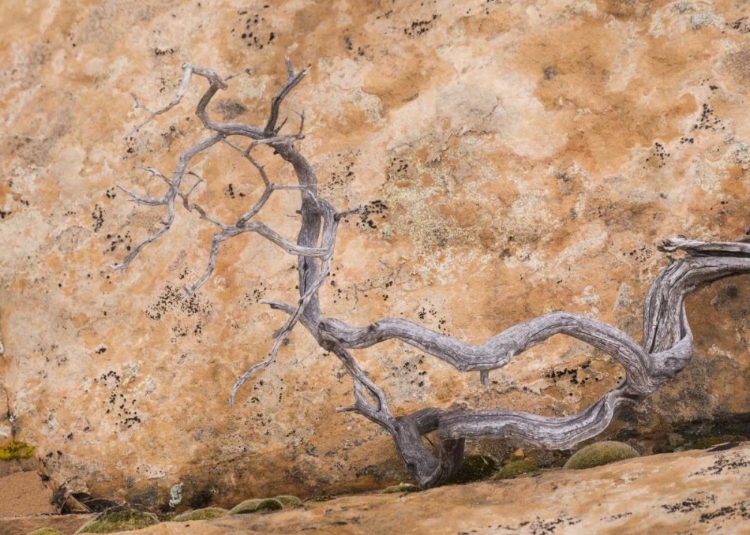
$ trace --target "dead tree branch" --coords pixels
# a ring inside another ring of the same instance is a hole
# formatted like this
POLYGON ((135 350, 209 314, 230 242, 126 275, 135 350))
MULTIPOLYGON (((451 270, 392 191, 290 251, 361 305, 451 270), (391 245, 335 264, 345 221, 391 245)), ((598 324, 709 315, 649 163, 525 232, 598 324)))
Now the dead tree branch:
MULTIPOLYGON (((651 395, 688 365, 693 353, 693 338, 683 305, 687 296, 701 287, 722 278, 750 272, 750 244, 746 235, 736 241, 707 243, 679 236, 664 241, 660 248, 667 252, 683 251, 688 255, 661 271, 649 290, 644 309, 643 340, 640 344, 619 329, 589 317, 563 312, 551 313, 513 326, 476 346, 405 320, 386 318, 364 327, 351 326, 339 319, 323 317, 318 294, 329 273, 340 219, 355 210, 337 212, 330 203, 318 196, 316 175, 311 165, 294 145, 303 138, 304 115, 296 135, 278 135, 284 123, 277 125, 283 101, 305 76, 310 67, 296 73, 287 59, 287 80, 272 100, 267 123, 261 127, 232 122, 215 122, 206 111, 216 92, 227 88, 227 80, 210 70, 187 64, 176 97, 165 107, 150 114, 135 130, 177 105, 186 94, 192 74, 206 79, 209 85, 197 105, 196 114, 212 135, 184 152, 169 179, 151 167, 145 169, 169 187, 161 197, 144 197, 122 188, 133 203, 155 207, 166 206, 166 216, 159 229, 136 246, 116 268, 124 271, 146 246, 164 236, 175 220, 175 199, 180 198, 186 211, 193 212, 221 229, 213 237, 207 266, 201 278, 186 291, 191 295, 213 274, 221 243, 243 233, 254 232, 298 258, 299 298, 295 305, 271 302, 267 304, 288 314, 266 358, 243 373, 231 389, 230 404, 249 377, 273 363, 283 342, 300 322, 324 350, 331 352, 341 361, 353 381, 354 404, 337 409, 359 413, 389 432, 407 469, 423 488, 447 482, 460 463, 466 439, 514 437, 549 448, 568 448, 603 431, 611 421, 618 405, 651 395), (563 417, 547 417, 501 409, 487 410, 446 410, 430 408, 395 417, 388 406, 386 395, 359 366, 351 351, 374 346, 387 340, 398 340, 451 365, 461 372, 478 372, 484 385, 488 382, 489 372, 507 365, 514 357, 557 334, 574 337, 612 356, 625 368, 625 377, 615 388, 580 413, 563 417), (259 199, 231 225, 221 222, 188 198, 200 180, 186 193, 180 189, 190 160, 221 142, 231 147, 255 168, 265 188, 259 199), (262 223, 253 220, 276 190, 298 191, 301 199, 301 224, 296 243, 290 242, 262 223), (297 184, 274 184, 251 152, 266 145, 294 168, 297 184), (422 436, 435 431, 439 440, 432 450, 424 445, 422 436), (247 138, 249 142, 244 150, 233 138, 247 138)), ((136 107, 146 109, 136 99, 136 107)))

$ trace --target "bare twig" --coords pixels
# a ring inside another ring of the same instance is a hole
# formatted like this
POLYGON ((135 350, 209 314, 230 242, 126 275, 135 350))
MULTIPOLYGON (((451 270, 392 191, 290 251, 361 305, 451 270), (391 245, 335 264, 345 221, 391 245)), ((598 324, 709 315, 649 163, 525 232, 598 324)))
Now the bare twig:
POLYGON ((274 362, 281 346, 288 337, 291 332, 303 313, 312 296, 319 288, 326 277, 322 277, 318 284, 309 289, 307 293, 300 300, 298 306, 293 310, 285 323, 276 335, 276 339, 266 359, 259 363, 253 366, 239 377, 233 386, 230 394, 229 403, 230 407, 233 406, 236 394, 239 389, 255 371, 265 368, 274 362))
POLYGON ((186 93, 194 67, 189 64, 185 64, 183 67, 183 78, 178 90, 176 97, 168 104, 164 107, 158 110, 153 112, 141 104, 135 94, 131 93, 136 105, 136 108, 140 108, 149 112, 149 117, 144 121, 133 128, 125 137, 129 137, 134 133, 138 131, 144 126, 150 122, 156 117, 167 112, 180 103, 186 93))
POLYGON ((153 234, 145 239, 136 246, 132 250, 121 263, 109 265, 110 269, 117 269, 124 273, 129 265, 147 245, 156 241, 168 231, 174 221, 175 216, 174 205, 174 200, 179 194, 179 188, 187 166, 190 161, 198 154, 206 150, 220 141, 225 137, 221 134, 217 134, 195 145, 183 153, 173 174, 169 189, 160 200, 159 204, 163 204, 167 206, 167 215, 166 219, 162 221, 161 227, 153 234))
POLYGON ((279 129, 275 128, 278 117, 280 106, 284 99, 295 86, 299 83, 309 70, 310 65, 295 75, 290 58, 286 58, 287 80, 282 88, 272 100, 271 111, 268 121, 264 129, 264 133, 266 137, 276 136, 279 129))

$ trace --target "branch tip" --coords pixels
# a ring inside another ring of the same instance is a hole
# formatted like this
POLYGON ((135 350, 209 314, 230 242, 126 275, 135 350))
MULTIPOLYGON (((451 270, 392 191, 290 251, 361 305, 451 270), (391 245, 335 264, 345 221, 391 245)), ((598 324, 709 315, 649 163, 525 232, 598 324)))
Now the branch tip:
POLYGON ((490 387, 489 372, 489 370, 481 370, 480 373, 480 381, 483 387, 486 389, 490 387))

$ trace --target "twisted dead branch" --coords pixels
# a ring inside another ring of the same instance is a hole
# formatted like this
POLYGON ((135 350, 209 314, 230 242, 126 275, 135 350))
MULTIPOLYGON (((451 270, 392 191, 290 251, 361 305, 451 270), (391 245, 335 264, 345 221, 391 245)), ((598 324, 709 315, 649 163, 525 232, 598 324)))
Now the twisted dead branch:
MULTIPOLYGON (((736 241, 709 243, 677 237, 663 241, 662 251, 687 253, 658 274, 648 293, 644 309, 643 338, 641 345, 619 329, 588 317, 562 312, 551 313, 511 327, 479 345, 472 345, 403 319, 383 319, 365 327, 353 327, 338 319, 323 317, 318 293, 330 271, 339 220, 351 211, 338 213, 330 203, 318 196, 316 172, 294 144, 303 137, 304 115, 297 134, 280 135, 285 122, 277 126, 281 105, 288 94, 303 79, 309 68, 296 73, 287 59, 287 80, 272 100, 268 120, 263 127, 212 120, 206 109, 217 91, 228 88, 227 80, 210 70, 186 64, 177 96, 165 107, 153 112, 135 130, 181 103, 193 75, 206 79, 209 85, 196 107, 196 113, 211 136, 183 152, 170 180, 152 167, 145 170, 169 186, 161 197, 146 197, 124 189, 132 202, 154 207, 166 206, 166 215, 159 229, 136 246, 121 263, 110 267, 124 271, 146 246, 157 241, 173 226, 176 200, 181 198, 183 207, 220 228, 213 238, 208 263, 203 275, 185 291, 190 295, 199 289, 212 274, 221 243, 243 233, 253 231, 298 258, 299 299, 295 306, 268 301, 271 307, 289 314, 266 358, 241 375, 231 390, 230 405, 247 378, 272 364, 285 339, 299 322, 304 326, 322 348, 333 353, 342 362, 353 381, 354 404, 337 410, 357 412, 391 433, 406 468, 423 488, 445 483, 460 465, 466 439, 515 437, 540 446, 565 449, 602 432, 611 421, 619 404, 651 395, 688 365, 693 353, 693 339, 684 308, 685 297, 703 286, 722 278, 750 272, 750 244, 746 235, 736 241), (359 366, 350 351, 373 346, 387 340, 398 340, 448 363, 461 372, 479 372, 483 384, 487 384, 490 371, 503 367, 518 355, 558 333, 574 337, 614 357, 625 369, 625 377, 615 388, 580 413, 564 417, 547 417, 501 409, 487 410, 446 410, 430 408, 395 417, 389 408, 385 394, 359 366), (195 186, 185 193, 181 188, 190 160, 219 143, 228 144, 255 168, 266 188, 260 197, 233 225, 210 216, 205 209, 189 200, 195 186), (288 241, 262 223, 253 220, 276 190, 300 191, 302 224, 295 244, 288 241), (265 145, 293 167, 298 182, 294 185, 274 184, 250 152, 265 145), (435 431, 439 442, 431 449, 426 447, 421 437, 435 431), (244 149, 230 138, 247 138, 251 141, 244 149)), ((137 108, 144 108, 135 97, 137 108)))

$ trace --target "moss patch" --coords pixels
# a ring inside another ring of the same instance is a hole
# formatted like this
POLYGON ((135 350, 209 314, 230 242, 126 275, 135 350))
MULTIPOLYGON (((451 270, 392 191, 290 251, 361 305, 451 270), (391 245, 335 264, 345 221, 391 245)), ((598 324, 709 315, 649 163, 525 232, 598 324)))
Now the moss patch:
POLYGON ((0 460, 11 461, 9 460, 26 459, 32 457, 34 453, 34 447, 24 442, 17 442, 13 441, 0 448, 0 460))
POLYGON ((696 440, 688 449, 699 450, 707 449, 717 445, 729 442, 744 442, 748 440, 745 436, 739 435, 719 435, 717 436, 712 436, 702 437, 696 440))
POLYGON ((488 479, 497 468, 497 464, 495 460, 489 456, 477 455, 468 455, 462 461, 461 465, 449 482, 453 484, 461 484, 488 479))
POLYGON ((404 483, 400 483, 397 485, 389 486, 381 491, 381 494, 398 493, 419 492, 423 489, 415 485, 404 483))
POLYGON ((290 495, 282 495, 272 498, 282 503, 283 507, 298 507, 302 506, 302 500, 296 496, 290 495))
POLYGON ((532 459, 524 459, 512 461, 500 468, 493 478, 498 480, 507 479, 512 479, 520 475, 537 471, 538 467, 537 463, 532 459))
POLYGON ((222 517, 227 515, 229 511, 225 509, 216 507, 208 507, 205 508, 189 511, 178 515, 170 519, 171 522, 182 522, 200 520, 205 520, 222 517))
POLYGON ((254 499, 246 500, 231 509, 229 513, 230 515, 243 514, 249 514, 258 512, 280 510, 285 506, 279 500, 271 498, 265 499, 254 499))
POLYGON ((154 515, 124 506, 115 508, 102 513, 93 520, 86 524, 77 531, 75 535, 86 533, 114 533, 121 531, 135 530, 158 524, 158 520, 154 515))
POLYGON ((630 446, 624 443, 611 441, 602 441, 585 447, 574 454, 564 465, 564 469, 585 469, 608 464, 619 461, 636 457, 639 457, 638 452, 630 446))
POLYGON ((55 529, 51 528, 48 528, 44 527, 46 528, 41 528, 34 531, 26 535, 65 535, 65 534, 55 529))

